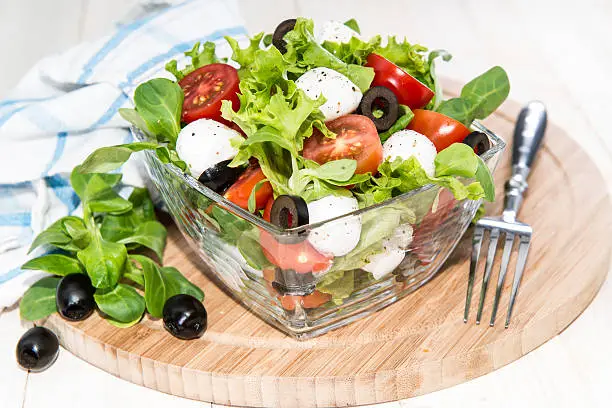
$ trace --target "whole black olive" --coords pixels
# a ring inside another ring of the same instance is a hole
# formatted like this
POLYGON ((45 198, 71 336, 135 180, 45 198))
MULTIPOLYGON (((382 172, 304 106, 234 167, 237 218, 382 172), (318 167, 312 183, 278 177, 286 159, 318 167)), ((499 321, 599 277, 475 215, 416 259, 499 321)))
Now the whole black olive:
POLYGON ((94 295, 95 290, 91 283, 90 278, 84 274, 71 274, 62 278, 58 285, 56 293, 56 303, 59 314, 66 319, 72 321, 78 321, 83 320, 92 314, 96 306, 94 295))
MULTIPOLYGON (((307 204, 301 197, 290 195, 280 195, 275 199, 270 212, 270 222, 282 228, 295 228, 309 223, 309 216, 307 204)), ((307 232, 305 231, 297 235, 296 233, 274 236, 279 242, 287 244, 303 242, 307 236, 307 232)))
POLYGON ((383 132, 387 130, 397 121, 399 114, 399 104, 396 95, 389 89, 383 86, 376 86, 369 89, 363 96, 358 109, 358 113, 371 119, 379 132, 383 132), (380 111, 381 115, 375 115, 376 110, 380 111))
POLYGON ((275 270, 275 277, 272 283, 273 288, 281 295, 288 295, 305 296, 314 292, 315 288, 315 279, 312 272, 304 273, 298 273, 294 270, 290 269, 283 269, 276 267, 275 270))
POLYGON ((293 30, 296 23, 296 19, 287 19, 279 24, 275 30, 272 39, 272 43, 282 54, 286 53, 286 43, 283 38, 288 32, 293 30))
POLYGON ((232 160, 226 160, 220 162, 213 166, 207 169, 200 175, 198 179, 203 185, 220 194, 228 187, 237 180, 244 170, 244 167, 229 167, 228 165, 232 160))
POLYGON ((478 155, 480 155, 490 149, 490 141, 488 137, 483 132, 475 131, 466 136, 463 143, 468 145, 473 148, 475 153, 478 155))
POLYGON ((189 340, 201 337, 207 327, 207 313, 205 308, 201 302, 193 296, 185 294, 179 294, 171 297, 165 302, 163 309, 163 319, 165 328, 174 336, 180 339, 189 340))
POLYGON ((44 371, 54 363, 59 353, 59 342, 57 336, 49 330, 43 327, 38 326, 30 329, 22 336, 18 342, 16 349, 16 356, 18 364, 25 369, 34 372, 44 371))

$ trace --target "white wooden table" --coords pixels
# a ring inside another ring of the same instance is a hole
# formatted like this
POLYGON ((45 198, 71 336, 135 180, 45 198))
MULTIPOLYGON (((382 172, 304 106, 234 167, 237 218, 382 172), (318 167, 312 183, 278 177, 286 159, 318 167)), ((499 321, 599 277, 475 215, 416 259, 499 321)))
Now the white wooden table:
MULTIPOLYGON (((420 0, 353 1, 311 0, 240 0, 247 26, 253 32, 273 29, 281 19, 300 15, 322 19, 358 19, 365 34, 396 33, 433 48, 447 48, 454 56, 454 60, 438 69, 444 75, 466 81, 493 65, 501 65, 508 71, 512 83, 511 98, 523 102, 533 99, 542 99, 549 108, 549 119, 561 125, 584 146, 605 175, 612 175, 611 151, 612 147, 612 80, 612 0, 508 0, 501 2, 481 0, 435 2, 420 0)), ((612 346, 612 285, 607 281, 591 306, 563 333, 525 357, 497 371, 464 384, 413 399, 380 406, 412 408, 443 407, 609 407, 612 399, 612 346)), ((16 308, 0 312, 0 407, 110 407, 203 407, 209 404, 182 399, 128 383, 91 366, 63 350, 56 364, 44 373, 28 375, 17 367, 14 355, 15 344, 23 332, 16 308)), ((112 29, 113 24, 131 9, 136 0, 0 0, 0 98, 33 63, 45 55, 61 51, 81 41, 95 39, 112 29)))

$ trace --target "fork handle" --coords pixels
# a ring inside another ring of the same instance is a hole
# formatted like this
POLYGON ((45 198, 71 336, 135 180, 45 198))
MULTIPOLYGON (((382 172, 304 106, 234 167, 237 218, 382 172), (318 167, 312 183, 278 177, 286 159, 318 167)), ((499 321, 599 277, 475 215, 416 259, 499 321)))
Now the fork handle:
POLYGON ((518 117, 514 133, 512 159, 512 175, 505 188, 505 207, 503 215, 504 219, 514 221, 520 208, 524 193, 528 186, 527 179, 531 170, 531 166, 538 151, 545 133, 547 119, 547 115, 545 107, 543 103, 539 101, 531 101, 522 109, 518 117))

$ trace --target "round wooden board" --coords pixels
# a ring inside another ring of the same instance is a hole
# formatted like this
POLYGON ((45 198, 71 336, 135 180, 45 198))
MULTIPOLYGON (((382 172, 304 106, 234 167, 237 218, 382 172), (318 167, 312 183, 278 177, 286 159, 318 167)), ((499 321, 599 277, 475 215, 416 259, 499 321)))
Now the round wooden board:
MULTIPOLYGON (((171 228, 165 259, 167 264, 176 266, 205 291, 210 326, 202 339, 187 342, 175 339, 163 330, 161 322, 145 318, 142 323, 128 329, 117 329, 95 315, 81 323, 69 323, 54 315, 44 323, 58 334, 64 347, 95 366, 129 381, 178 396, 236 406, 298 407, 323 407, 369 404, 402 399, 445 388, 488 373, 519 358, 561 332, 588 306, 606 277, 610 261, 612 214, 607 189, 598 170, 580 147, 550 122, 543 148, 530 179, 530 189, 519 218, 534 227, 532 246, 511 325, 505 330, 503 324, 512 276, 507 278, 496 327, 474 325, 476 298, 472 303, 471 320, 465 325, 462 320, 468 269, 470 229, 438 276, 413 294, 373 315, 313 340, 298 342, 286 336, 255 316, 217 287, 203 272, 206 268, 193 253, 176 229, 171 228)), ((506 103, 500 111, 485 121, 486 125, 509 141, 519 105, 506 103)), ((508 148, 496 174, 498 201, 488 209, 490 214, 501 212, 504 181, 510 175, 508 148)), ((487 319, 491 310, 493 290, 489 290, 485 308, 487 319)), ((479 283, 473 293, 481 292, 479 283)))

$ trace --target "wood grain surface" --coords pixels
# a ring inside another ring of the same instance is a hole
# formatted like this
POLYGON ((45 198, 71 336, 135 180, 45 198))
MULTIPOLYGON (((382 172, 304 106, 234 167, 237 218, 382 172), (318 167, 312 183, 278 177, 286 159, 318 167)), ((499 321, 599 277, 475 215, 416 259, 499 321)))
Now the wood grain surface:
MULTIPOLYGON (((577 144, 553 124, 549 124, 544 146, 532 173, 527 203, 519 217, 534 227, 533 243, 511 326, 507 329, 474 324, 476 301, 472 306, 471 320, 466 325, 462 321, 470 245, 469 231, 437 277, 413 294, 381 311, 348 326, 309 341, 298 342, 284 335, 249 312, 215 285, 206 275, 205 269, 176 230, 171 230, 165 257, 166 263, 178 267, 207 293, 205 304, 209 313, 209 327, 203 338, 188 342, 177 340, 163 330, 161 322, 147 318, 140 324, 129 329, 117 329, 95 316, 79 323, 67 323, 55 315, 44 323, 58 334, 64 347, 88 362, 128 381, 178 396, 236 406, 309 407, 360 405, 403 399, 454 385, 485 374, 516 360, 562 331, 588 306, 606 277, 610 259, 610 242, 606 237, 612 223, 609 198, 600 173, 577 144)), ((507 102, 500 111, 484 122, 508 141, 511 137, 517 106, 507 102)), ((502 206, 503 182, 509 175, 509 152, 508 148, 496 173, 498 200, 488 212, 498 212, 502 206)), ((509 275, 501 302, 507 304, 511 280, 509 275)), ((490 313, 493 291, 489 291, 484 310, 490 313)))

